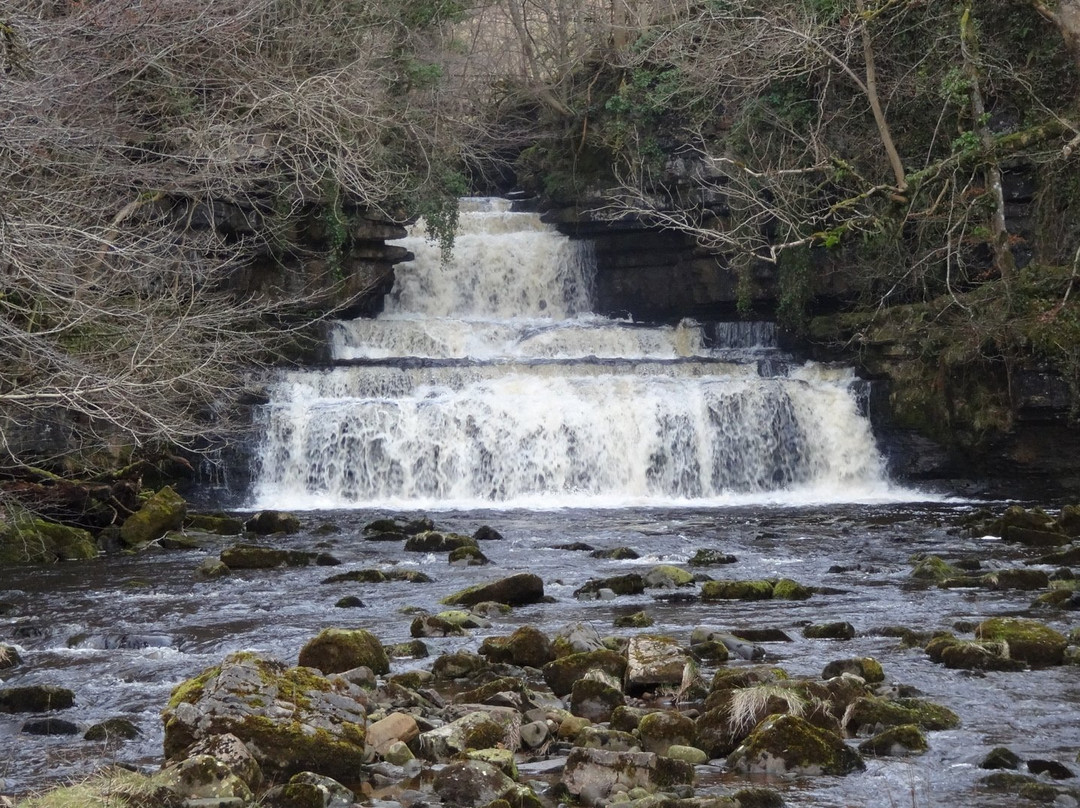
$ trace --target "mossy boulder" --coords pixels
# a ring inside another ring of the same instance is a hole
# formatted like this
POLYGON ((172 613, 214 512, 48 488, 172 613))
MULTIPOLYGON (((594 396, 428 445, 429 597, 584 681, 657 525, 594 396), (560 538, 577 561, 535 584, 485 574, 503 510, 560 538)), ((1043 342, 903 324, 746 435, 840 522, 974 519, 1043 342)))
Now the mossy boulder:
POLYGON ((949 634, 937 636, 928 642, 925 649, 930 659, 942 664, 949 669, 1011 671, 1020 670, 1025 667, 1025 663, 1010 657, 1008 644, 997 640, 992 642, 963 640, 949 634))
POLYGON ((420 615, 413 619, 410 625, 410 635, 415 638, 422 638, 456 636, 464 636, 468 633, 463 627, 436 615, 420 615))
POLYGON ((715 580, 705 582, 701 589, 701 599, 705 601, 728 600, 742 600, 747 601, 768 600, 773 598, 773 582, 766 580, 747 580, 725 581, 715 580))
POLYGON ((925 735, 917 725, 907 724, 888 728, 868 739, 859 745, 859 751, 867 755, 882 757, 901 757, 924 754, 929 748, 925 735))
POLYGON ((251 789, 229 766, 211 755, 205 754, 196 754, 166 767, 155 779, 175 795, 188 800, 211 800, 228 801, 239 799, 246 803, 252 799, 251 789))
POLYGON ((74 694, 70 689, 48 685, 28 685, 0 689, 0 713, 32 713, 66 709, 74 705, 74 694))
POLYGON ((410 552, 449 552, 466 547, 478 548, 477 541, 470 536, 436 531, 426 531, 408 537, 403 549, 410 552))
POLYGON ((457 548, 451 551, 448 556, 448 563, 457 566, 481 566, 491 563, 490 561, 478 547, 470 545, 457 548))
POLYGON ((652 712, 643 716, 638 723, 637 729, 643 750, 666 756, 671 745, 694 746, 697 740, 697 728, 693 719, 679 712, 669 710, 652 712))
POLYGON ((244 522, 238 518, 219 515, 197 514, 188 514, 183 522, 185 528, 205 533, 223 536, 240 535, 244 530, 244 522))
POLYGON ((627 666, 626 656, 613 651, 604 649, 595 651, 572 654, 554 660, 543 666, 542 670, 545 681, 555 694, 561 697, 571 692, 574 682, 584 677, 587 672, 594 668, 601 670, 621 681, 627 666))
POLYGON ((706 548, 699 548, 695 553, 688 561, 689 566, 712 566, 736 563, 737 560, 735 556, 721 552, 717 550, 706 548))
POLYGON ((214 735, 233 734, 242 741, 268 775, 284 778, 305 770, 340 779, 353 778, 365 762, 365 697, 360 689, 341 677, 325 678, 306 667, 289 668, 283 663, 248 652, 232 654, 222 662, 176 688, 163 715, 165 756, 170 760, 182 759, 191 744, 214 735))
POLYGON ((1006 541, 1013 542, 1035 547, 1051 547, 1067 544, 1070 537, 1056 520, 1040 508, 1025 509, 1018 505, 1008 507, 1000 518, 990 523, 987 527, 988 531, 1000 536, 1006 541))
POLYGON ((628 547, 622 546, 613 548, 595 550, 590 553, 590 556, 597 559, 618 560, 635 560, 640 558, 640 554, 636 551, 628 547))
POLYGON ((838 735, 818 728, 802 718, 789 714, 772 717, 761 723, 728 758, 728 765, 735 770, 750 773, 789 775, 844 775, 865 769, 865 764, 857 752, 845 744, 838 735))
POLYGON ((964 572, 959 568, 946 562, 938 556, 930 555, 916 561, 911 573, 910 577, 917 580, 938 583, 954 578, 960 578, 964 572))
POLYGON ((693 783, 694 767, 688 763, 645 752, 620 752, 580 747, 573 747, 568 757, 562 773, 561 783, 570 794, 595 800, 607 797, 616 785, 628 789, 641 788, 649 792, 693 783))
POLYGON ((442 602, 447 605, 455 605, 468 607, 487 601, 502 603, 512 606, 525 605, 541 601, 544 596, 543 580, 531 573, 519 573, 499 580, 466 588, 444 598, 442 602))
POLYGON ((620 688, 613 685, 607 677, 602 675, 595 677, 587 676, 574 682, 571 689, 569 704, 571 713, 585 718, 594 723, 600 723, 609 721, 614 710, 625 704, 625 697, 620 688))
POLYGON ((976 638, 985 641, 998 641, 1007 643, 1010 658, 1023 661, 1036 666, 1057 665, 1063 663, 1064 653, 1068 642, 1065 636, 1037 621, 1014 618, 994 618, 981 622, 976 628, 976 638))
POLYGON ((598 596, 601 590, 609 590, 617 596, 634 595, 643 593, 645 588, 645 582, 642 576, 636 572, 628 574, 597 579, 591 579, 572 593, 574 597, 587 599, 598 596))
POLYGON ((245 543, 241 543, 227 548, 220 553, 220 561, 231 570, 273 569, 285 566, 295 567, 308 566, 314 554, 302 551, 286 550, 245 543))
POLYGON ((155 493, 144 503, 140 509, 125 520, 120 529, 120 537, 125 546, 134 548, 143 546, 163 536, 170 531, 182 529, 184 523, 187 506, 185 501, 171 487, 166 486, 155 493))
POLYGON ((15 647, 4 643, 0 643, 0 670, 12 668, 22 663, 21 657, 15 647))
POLYGON ((476 654, 461 651, 440 655, 435 661, 432 666, 431 672, 437 679, 450 680, 470 677, 489 668, 489 664, 485 658, 476 654))
POLYGON ((267 510, 256 513, 245 522, 245 530, 257 535, 286 534, 293 534, 299 532, 301 528, 301 523, 298 517, 290 513, 281 511, 267 510))
POLYGON ((639 611, 631 614, 617 615, 613 621, 613 626, 617 628, 646 628, 651 626, 655 623, 653 619, 646 611, 639 611))
POLYGON ((646 689, 665 685, 678 686, 683 682, 687 666, 694 666, 691 655, 674 639, 658 635, 638 635, 630 638, 627 648, 627 664, 625 674, 625 684, 628 693, 637 694, 646 689))
POLYGON ((15 508, 0 516, 0 565, 22 563, 52 563, 59 561, 92 559, 98 555, 99 549, 92 535, 85 530, 38 518, 29 512, 20 508, 15 508))
POLYGON ((885 677, 882 665, 876 659, 869 657, 858 657, 842 660, 835 660, 827 664, 823 670, 822 679, 829 679, 846 674, 851 674, 861 677, 867 684, 876 684, 884 681, 885 677))
POLYGON ((695 582, 693 574, 674 565, 657 565, 648 570, 643 577, 646 588, 669 588, 693 586, 695 582))
POLYGON ((90 726, 83 735, 84 740, 100 742, 111 744, 136 738, 142 734, 137 727, 131 720, 120 717, 114 717, 90 726))
POLYGON ((924 730, 933 731, 952 729, 960 725, 959 717, 952 711, 945 707, 922 699, 906 698, 892 700, 880 698, 866 697, 853 700, 845 715, 844 725, 848 732, 859 735, 872 735, 883 731, 888 728, 912 723, 924 730))
POLYGON ((505 663, 527 667, 540 668, 555 658, 551 641, 545 633, 531 626, 521 626, 507 637, 489 637, 484 640, 479 650, 480 654, 486 656, 492 663, 505 663))
POLYGON ((326 674, 342 672, 362 666, 368 667, 377 675, 389 674, 389 661, 383 646, 373 634, 363 629, 332 629, 325 629, 304 645, 299 654, 299 665, 314 668, 326 674))
POLYGON ((813 639, 852 640, 855 636, 855 629, 850 623, 841 621, 807 626, 803 629, 802 633, 805 638, 813 639))
POLYGON ((773 598, 783 600, 804 600, 809 599, 812 595, 814 591, 810 588, 791 579, 783 578, 775 582, 773 589, 773 598))

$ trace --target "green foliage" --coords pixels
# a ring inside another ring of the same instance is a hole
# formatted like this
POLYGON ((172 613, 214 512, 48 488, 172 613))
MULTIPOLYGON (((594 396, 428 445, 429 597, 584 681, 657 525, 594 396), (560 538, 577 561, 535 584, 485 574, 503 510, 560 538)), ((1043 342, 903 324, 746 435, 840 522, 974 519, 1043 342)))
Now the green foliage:
POLYGON ((418 199, 413 206, 413 211, 424 218, 429 240, 439 243, 443 262, 448 261, 451 255, 458 222, 458 199, 468 193, 468 182, 464 175, 456 169, 444 168, 438 175, 439 182, 435 191, 418 199))
POLYGON ((811 280, 812 254, 809 247, 801 247, 782 251, 778 261, 778 276, 779 292, 776 315, 778 322, 786 328, 796 333, 805 333, 807 326, 808 308, 812 298, 812 285, 811 280))

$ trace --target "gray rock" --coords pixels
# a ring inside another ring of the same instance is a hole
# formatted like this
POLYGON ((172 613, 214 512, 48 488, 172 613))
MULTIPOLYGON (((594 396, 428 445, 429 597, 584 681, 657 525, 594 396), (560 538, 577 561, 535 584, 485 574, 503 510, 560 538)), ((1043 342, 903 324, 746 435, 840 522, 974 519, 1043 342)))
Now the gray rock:
POLYGON ((624 786, 629 789, 640 787, 652 792, 660 789, 693 782, 693 767, 687 763, 644 752, 620 752, 574 747, 569 754, 563 772, 561 782, 571 794, 593 801, 607 797, 616 785, 624 786))

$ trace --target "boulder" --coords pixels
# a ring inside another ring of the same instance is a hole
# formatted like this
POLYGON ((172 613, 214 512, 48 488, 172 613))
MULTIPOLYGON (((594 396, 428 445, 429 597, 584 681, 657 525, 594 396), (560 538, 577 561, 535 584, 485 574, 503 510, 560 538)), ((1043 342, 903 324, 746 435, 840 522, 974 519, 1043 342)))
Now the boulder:
POLYGON ((556 659, 543 666, 542 670, 545 681, 556 695, 561 697, 571 693, 574 682, 582 678, 590 669, 597 668, 621 680, 627 667, 626 657, 610 650, 605 649, 581 653, 577 653, 556 659))
POLYGON ((254 791, 260 786, 263 780, 262 769, 244 743, 234 735, 226 733, 207 737, 194 744, 187 752, 187 756, 202 755, 209 755, 224 764, 250 788, 254 791))
POLYGON ((911 724, 906 724, 888 728, 868 739, 859 745, 859 751, 868 755, 882 757, 902 757, 926 753, 929 747, 925 736, 920 728, 911 724))
POLYGON ((63 719, 52 717, 37 719, 26 720, 21 727, 20 731, 27 734, 44 736, 55 735, 75 735, 79 733, 79 727, 73 722, 63 719))
POLYGON ((822 679, 830 679, 847 674, 852 674, 861 678, 867 683, 872 684, 883 682, 885 678, 883 668, 877 660, 869 657, 859 657, 833 661, 827 664, 823 670, 822 679))
POLYGON ((85 530, 38 518, 28 511, 15 507, 8 512, 8 521, 0 521, 0 565, 19 563, 53 563, 58 561, 91 559, 98 555, 99 549, 91 534, 85 530))
POLYGON ((1008 644, 1000 641, 992 642, 961 640, 950 634, 936 636, 926 645, 925 650, 932 661, 940 663, 949 669, 973 670, 1016 671, 1026 667, 1024 662, 1010 658, 1008 644))
POLYGON ((186 515, 186 502, 167 485, 155 493, 144 503, 140 509, 125 520, 120 529, 120 538, 126 547, 140 547, 163 536, 169 531, 182 529, 186 515))
POLYGON ((397 742, 407 743, 419 736, 420 731, 416 721, 412 716, 399 712, 393 712, 383 718, 368 725, 366 732, 366 741, 381 757, 391 745, 397 742))
POLYGON ((413 619, 410 625, 410 636, 417 638, 424 638, 454 636, 464 636, 468 633, 464 628, 436 615, 422 615, 413 619))
POLYGON ((726 581, 715 580, 705 582, 701 589, 701 597, 703 601, 720 600, 767 600, 773 598, 773 582, 765 580, 748 580, 726 581))
POLYGON ((74 705, 74 695, 72 691, 66 688, 47 685, 28 685, 18 687, 0 688, 0 713, 33 713, 67 709, 74 705))
POLYGON ((639 611, 631 614, 617 615, 613 621, 613 626, 617 628, 647 628, 653 625, 655 621, 646 611, 639 611))
POLYGON ((568 792, 586 802, 596 802, 607 797, 616 785, 629 789, 642 788, 649 792, 692 784, 694 775, 693 766, 683 761, 679 761, 646 752, 620 752, 574 747, 568 757, 562 773, 561 782, 568 792))
POLYGON ((230 570, 253 569, 272 569, 283 566, 300 567, 309 565, 314 554, 306 552, 270 548, 252 544, 242 543, 225 549, 220 553, 220 559, 230 570))
POLYGON ((485 656, 493 663, 506 663, 526 667, 540 668, 555 658, 551 641, 546 634, 531 626, 521 626, 507 637, 489 637, 484 640, 479 650, 480 654, 485 656))
POLYGON ((670 746, 692 746, 696 744, 697 732, 694 720, 678 712, 672 711, 656 711, 645 715, 640 719, 637 729, 643 750, 667 756, 670 746))
POLYGON ((472 538, 477 541, 497 541, 505 539, 500 532, 495 529, 487 525, 483 525, 474 532, 472 538))
POLYGON ((23 662, 16 648, 10 645, 4 643, 0 643, 0 670, 3 670, 15 667, 23 662))
POLYGON ((773 586, 773 598, 783 600, 805 600, 810 598, 814 591, 809 587, 790 579, 782 578, 775 582, 773 586))
POLYGON ((597 579, 591 579, 572 593, 575 598, 594 599, 598 597, 602 590, 609 590, 617 596, 640 594, 644 592, 645 584, 643 577, 636 573, 597 579))
POLYGON ((389 674, 389 661, 383 646, 374 635, 363 629, 325 629, 305 644, 299 654, 299 665, 314 668, 325 674, 338 673, 362 666, 368 667, 377 675, 389 674))
POLYGON ((457 548, 451 551, 448 556, 448 563, 455 566, 482 566, 491 563, 489 560, 478 547, 470 545, 457 548))
POLYGON ((627 649, 627 663, 625 675, 625 684, 627 692, 632 694, 663 685, 677 686, 682 683, 687 666, 694 664, 690 655, 678 642, 670 638, 657 635, 638 635, 630 639, 627 649))
POLYGON ((614 548, 595 550, 590 553, 590 556, 597 559, 620 560, 635 560, 641 557, 634 549, 627 547, 616 547, 614 548))
POLYGON ((285 785, 273 790, 270 804, 277 808, 352 808, 355 797, 354 793, 336 780, 313 772, 300 772, 292 777, 285 785))
POLYGON ((865 769, 865 765, 858 753, 846 745, 838 735, 818 728, 802 718, 789 714, 772 717, 761 723, 728 758, 728 765, 735 770, 747 773, 778 775, 843 775, 865 769))
POLYGON ((90 726, 83 735, 84 740, 113 744, 139 737, 141 733, 136 725, 127 718, 115 717, 90 726))
POLYGON ((269 510, 259 512, 248 519, 244 526, 247 531, 257 535, 284 534, 293 534, 300 531, 301 525, 299 518, 292 514, 286 512, 269 510))
POLYGON ((421 756, 432 761, 445 761, 461 755, 468 749, 489 748, 501 744, 509 746, 509 737, 520 724, 520 714, 516 709, 489 707, 482 710, 475 710, 447 724, 422 733, 416 742, 421 756))
POLYGON ((244 522, 237 518, 219 515, 193 514, 188 514, 184 521, 184 527, 205 533, 224 536, 240 535, 244 529, 244 522))
POLYGON ((979 768, 993 770, 998 769, 1017 770, 1022 762, 1021 758, 1015 753, 1005 747, 995 747, 989 751, 979 764, 979 768))
POLYGON ((232 734, 242 741, 269 776, 286 777, 302 771, 311 771, 342 779, 352 778, 366 761, 365 747, 366 699, 362 691, 342 677, 325 678, 306 667, 290 668, 283 663, 248 652, 230 654, 223 662, 175 688, 164 713, 164 751, 168 760, 179 760, 194 743, 215 735, 232 734))
POLYGON ((850 623, 841 621, 824 624, 806 626, 802 633, 805 638, 810 639, 852 640, 855 636, 855 629, 850 623))
POLYGON ((643 577, 646 588, 671 588, 693 586, 695 582, 692 574, 687 571, 671 565, 659 565, 652 567, 643 577))
POLYGON ((467 588, 449 596, 442 601, 445 605, 456 605, 468 607, 486 601, 492 601, 514 606, 539 602, 544 596, 543 582, 538 576, 528 573, 519 573, 496 581, 467 588))
POLYGON ((488 668, 488 663, 486 659, 478 655, 465 652, 456 652, 441 655, 433 663, 431 672, 436 679, 451 680, 469 677, 488 668))
POLYGON ((196 568, 195 573, 195 577, 205 580, 210 580, 225 577, 231 574, 231 570, 228 566, 221 562, 219 558, 207 557, 196 568))
POLYGON ((597 631, 592 625, 584 623, 576 623, 565 626, 557 631, 552 640, 552 648, 557 658, 572 654, 607 649, 597 631))
POLYGON ((252 798, 252 792, 248 784, 227 765, 213 756, 206 754, 196 754, 187 757, 183 760, 165 767, 155 779, 171 792, 184 799, 228 800, 236 798, 248 803, 252 798))
MULTIPOLYGON (((505 800, 512 805, 519 805, 521 788, 495 765, 481 760, 466 760, 447 765, 437 773, 433 782, 433 788, 445 805, 456 806, 485 806, 497 800, 505 800)), ((537 802, 534 795, 531 801, 521 801, 522 808, 537 802)))
POLYGON ((424 659, 428 657, 430 652, 427 646, 419 639, 414 639, 409 641, 387 645, 383 647, 388 657, 393 658, 424 659))
POLYGON ((572 714, 585 718, 594 723, 608 722, 614 710, 625 703, 625 698, 620 688, 614 685, 602 674, 598 676, 587 676, 573 683, 570 696, 570 710, 572 714))
POLYGON ((915 564, 910 576, 917 580, 941 583, 947 579, 960 577, 964 574, 961 569, 946 562, 938 556, 931 555, 920 559, 915 564))
POLYGON ((994 642, 998 641, 1008 643, 1008 657, 1036 666, 1057 665, 1062 663, 1068 642, 1065 636, 1037 621, 1014 618, 992 618, 981 623, 976 627, 975 634, 977 639, 994 642))
POLYGON ((712 549, 704 548, 700 548, 695 553, 688 561, 689 566, 712 566, 726 564, 736 563, 737 560, 735 556, 712 549))
POLYGON ((931 702, 914 698, 888 699, 868 697, 862 697, 854 700, 849 706, 844 717, 844 728, 851 734, 871 736, 891 727, 907 724, 913 724, 924 730, 933 731, 952 729, 959 725, 959 717, 949 709, 931 702))
POLYGON ((574 739, 574 746, 612 751, 631 751, 638 752, 642 751, 638 740, 632 733, 615 729, 595 726, 586 726, 577 733, 574 739))
POLYGON ((476 540, 469 536, 435 531, 426 531, 408 537, 403 549, 410 552, 450 552, 465 547, 477 547, 476 540))

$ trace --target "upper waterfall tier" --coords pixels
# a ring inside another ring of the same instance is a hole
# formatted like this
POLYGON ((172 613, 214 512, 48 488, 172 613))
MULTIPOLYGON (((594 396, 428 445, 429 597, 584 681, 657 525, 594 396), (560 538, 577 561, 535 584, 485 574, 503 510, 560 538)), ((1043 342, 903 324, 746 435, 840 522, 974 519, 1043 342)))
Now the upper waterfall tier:
POLYGON ((273 507, 603 507, 629 504, 850 501, 891 497, 881 461, 850 370, 814 364, 797 365, 777 348, 775 328, 767 322, 646 327, 589 313, 591 267, 588 249, 542 224, 535 214, 514 212, 504 200, 463 200, 452 258, 447 262, 419 225, 402 242, 417 258, 396 268, 395 285, 379 318, 336 323, 331 336, 335 367, 282 373, 261 415, 264 432, 257 475, 256 501, 273 507))

